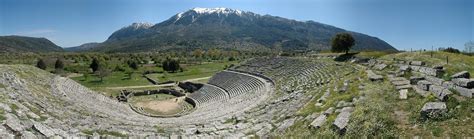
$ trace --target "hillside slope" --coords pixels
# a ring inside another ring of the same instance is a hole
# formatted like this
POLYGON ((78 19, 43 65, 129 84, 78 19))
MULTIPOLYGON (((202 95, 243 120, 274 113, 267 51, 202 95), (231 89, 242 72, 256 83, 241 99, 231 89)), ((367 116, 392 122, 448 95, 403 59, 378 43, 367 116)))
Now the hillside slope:
POLYGON ((25 36, 0 36, 0 53, 31 52, 60 52, 64 51, 63 49, 55 44, 49 40, 45 38, 23 37, 25 36))

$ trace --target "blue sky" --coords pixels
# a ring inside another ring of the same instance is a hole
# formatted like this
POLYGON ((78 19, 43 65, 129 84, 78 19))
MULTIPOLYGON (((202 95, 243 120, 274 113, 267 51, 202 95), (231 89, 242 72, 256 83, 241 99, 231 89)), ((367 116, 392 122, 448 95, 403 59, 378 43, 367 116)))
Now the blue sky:
POLYGON ((255 12, 259 14, 266 14, 304 21, 311 20, 378 37, 400 50, 420 49, 422 48, 431 49, 431 46, 440 47, 454 47, 462 50, 466 42, 474 39, 473 35, 474 29, 474 3, 470 0, 40 0, 0 0, 0 35, 19 35, 39 37, 46 37, 62 47, 70 47, 89 42, 102 42, 113 32, 134 22, 145 22, 158 23, 165 20, 178 13, 196 7, 223 7, 255 12))

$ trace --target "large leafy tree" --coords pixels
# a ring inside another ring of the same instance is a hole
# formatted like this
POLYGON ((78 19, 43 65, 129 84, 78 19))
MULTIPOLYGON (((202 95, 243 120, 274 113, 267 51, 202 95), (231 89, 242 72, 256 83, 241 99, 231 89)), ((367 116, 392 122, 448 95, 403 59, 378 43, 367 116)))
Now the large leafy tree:
POLYGON ((177 60, 172 59, 168 59, 164 61, 163 62, 162 64, 163 70, 170 72, 175 72, 179 70, 180 68, 179 61, 177 60))
POLYGON ((331 47, 332 45, 331 51, 334 52, 344 52, 347 54, 353 45, 355 45, 355 41, 351 34, 347 33, 338 33, 340 34, 336 34, 331 40, 331 47))

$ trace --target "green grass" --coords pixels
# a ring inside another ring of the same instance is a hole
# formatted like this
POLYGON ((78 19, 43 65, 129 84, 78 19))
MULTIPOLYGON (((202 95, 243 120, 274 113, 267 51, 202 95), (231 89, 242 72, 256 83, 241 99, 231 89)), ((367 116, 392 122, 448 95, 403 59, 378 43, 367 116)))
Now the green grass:
POLYGON ((4 121, 5 119, 6 121, 5 112, 3 109, 0 109, 0 122, 4 121))
POLYGON ((92 130, 82 130, 81 132, 87 135, 93 135, 94 131, 92 130))
MULTIPOLYGON (((72 79, 83 85, 96 91, 102 92, 108 96, 115 96, 119 93, 121 89, 109 89, 112 87, 142 86, 153 85, 145 78, 140 74, 143 72, 148 70, 152 70, 164 73, 148 74, 148 76, 155 80, 159 82, 172 81, 180 81, 197 78, 207 77, 212 76, 216 73, 223 70, 226 65, 235 64, 238 62, 236 61, 218 61, 214 62, 209 62, 200 64, 186 65, 182 65, 185 70, 183 72, 169 73, 161 71, 163 70, 159 67, 151 66, 143 66, 133 74, 131 79, 126 73, 118 71, 117 72, 113 72, 108 76, 103 79, 103 81, 100 81, 100 78, 92 74, 88 74, 88 76, 72 77, 72 79)), ((203 79, 195 82, 206 83, 208 79, 203 79)), ((140 88, 143 89, 157 89, 156 87, 148 88, 140 88)))
POLYGON ((369 52, 361 52, 356 55, 356 56, 366 58, 377 58, 393 53, 393 52, 376 51, 371 51, 369 52))
POLYGON ((0 88, 5 88, 6 86, 0 83, 0 88))
POLYGON ((166 131, 164 130, 166 129, 157 125, 154 126, 158 134, 159 133, 165 133, 166 131))
POLYGON ((139 74, 134 74, 133 73, 132 78, 128 78, 128 75, 122 72, 113 72, 108 76, 103 79, 103 81, 100 81, 100 78, 96 76, 92 75, 89 75, 86 80, 86 78, 82 76, 83 77, 77 77, 71 78, 74 80, 85 86, 90 88, 105 87, 113 87, 130 86, 151 85, 153 85, 151 83, 144 78, 139 74))
POLYGON ((403 52, 405 53, 401 53, 388 55, 381 57, 381 59, 388 60, 396 59, 410 61, 414 60, 423 61, 427 63, 427 65, 431 66, 438 65, 443 65, 446 69, 447 76, 449 76, 458 72, 463 71, 467 71, 471 73, 474 73, 474 56, 470 56, 459 54, 450 53, 444 52, 433 52, 433 57, 431 57, 431 52, 403 52), (446 57, 448 57, 448 63, 446 63, 446 57))
POLYGON ((174 81, 181 81, 189 79, 207 77, 212 76, 216 73, 223 70, 226 65, 234 64, 238 63, 234 61, 232 62, 226 61, 224 62, 218 62, 206 63, 194 65, 185 66, 182 68, 186 69, 182 72, 172 73, 166 73, 168 72, 161 73, 149 74, 148 76, 153 79, 159 82, 174 81))

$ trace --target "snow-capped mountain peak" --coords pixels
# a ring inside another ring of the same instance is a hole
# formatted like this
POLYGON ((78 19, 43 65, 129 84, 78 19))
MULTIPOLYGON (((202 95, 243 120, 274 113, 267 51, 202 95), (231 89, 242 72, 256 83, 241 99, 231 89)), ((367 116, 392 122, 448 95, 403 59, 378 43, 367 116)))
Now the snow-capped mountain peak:
POLYGON ((239 10, 236 10, 228 8, 201 8, 197 7, 197 8, 190 9, 193 11, 200 14, 212 14, 212 13, 227 14, 234 13, 238 15, 241 15, 243 12, 239 10))
POLYGON ((152 23, 142 22, 138 22, 134 23, 131 23, 133 24, 127 27, 130 28, 137 29, 142 28, 149 28, 153 26, 153 24, 152 23))
POLYGON ((192 22, 196 21, 196 20, 202 16, 212 15, 217 14, 218 16, 222 16, 226 17, 232 15, 242 16, 245 14, 252 14, 254 13, 244 11, 227 8, 202 8, 196 7, 198 8, 193 8, 187 11, 176 14, 173 18, 174 19, 174 23, 178 22, 181 19, 187 17, 191 18, 192 22))

